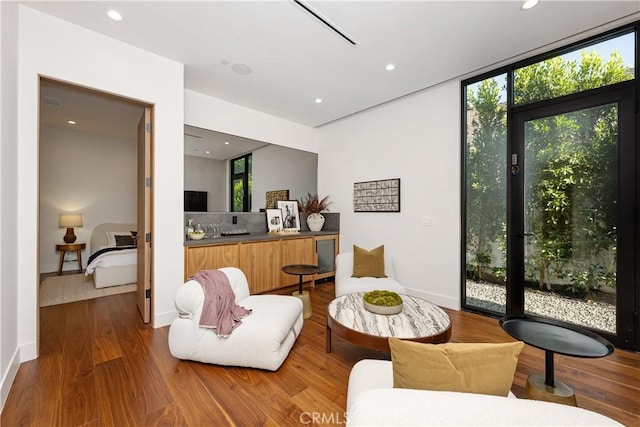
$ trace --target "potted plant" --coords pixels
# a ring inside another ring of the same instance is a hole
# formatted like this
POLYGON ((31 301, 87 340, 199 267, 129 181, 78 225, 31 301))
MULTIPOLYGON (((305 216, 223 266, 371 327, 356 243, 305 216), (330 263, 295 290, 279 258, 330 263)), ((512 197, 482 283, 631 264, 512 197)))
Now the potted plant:
POLYGON ((363 296, 363 302, 365 309, 377 314, 388 315, 398 314, 402 311, 403 301, 401 297, 395 292, 383 290, 376 290, 365 293, 363 296))
POLYGON ((307 224, 310 231, 320 231, 324 225, 325 219, 321 212, 326 212, 330 203, 328 200, 329 196, 324 197, 323 199, 319 199, 318 195, 313 195, 309 192, 306 198, 302 197, 298 202, 300 212, 307 215, 307 224))

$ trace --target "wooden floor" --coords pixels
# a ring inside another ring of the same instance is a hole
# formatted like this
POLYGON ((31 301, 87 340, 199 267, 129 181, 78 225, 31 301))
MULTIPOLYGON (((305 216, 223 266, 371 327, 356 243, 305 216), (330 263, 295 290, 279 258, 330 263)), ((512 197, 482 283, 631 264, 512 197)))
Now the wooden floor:
MULTIPOLYGON (((36 425, 40 426, 187 425, 194 426, 253 425, 296 426, 307 424, 311 413, 323 414, 325 419, 343 425, 349 371, 354 363, 363 358, 389 358, 386 354, 365 350, 334 336, 332 354, 325 353, 326 306, 333 297, 333 283, 327 282, 310 290, 314 314, 306 320, 301 334, 284 364, 277 372, 218 366, 178 360, 170 355, 167 343, 167 328, 154 329, 142 323, 135 307, 135 292, 41 309, 40 358, 21 365, 1 416, 1 426, 36 425)), ((575 389, 579 406, 610 416, 626 425, 640 425, 640 355, 624 351, 617 351, 611 356, 601 359, 556 358, 556 377, 575 389)), ((511 341, 494 319, 469 313, 448 310, 453 322, 452 342, 496 342, 511 341)), ((512 391, 520 396, 528 374, 544 372, 544 352, 525 345, 516 374, 512 391)))

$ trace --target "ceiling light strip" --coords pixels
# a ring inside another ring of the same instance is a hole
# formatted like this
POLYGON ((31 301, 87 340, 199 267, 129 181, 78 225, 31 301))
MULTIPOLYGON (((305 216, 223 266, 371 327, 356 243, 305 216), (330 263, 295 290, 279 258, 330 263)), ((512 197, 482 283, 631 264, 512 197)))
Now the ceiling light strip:
POLYGON ((342 32, 342 31, 332 24, 309 6, 305 4, 299 0, 292 0, 310 14, 332 30, 350 43, 355 46, 357 43, 351 38, 342 32))

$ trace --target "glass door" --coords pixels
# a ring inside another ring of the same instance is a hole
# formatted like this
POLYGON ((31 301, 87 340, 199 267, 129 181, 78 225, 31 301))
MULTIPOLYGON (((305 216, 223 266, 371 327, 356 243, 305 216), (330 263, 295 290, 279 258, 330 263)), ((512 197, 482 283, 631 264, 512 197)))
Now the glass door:
POLYGON ((512 224, 510 241, 513 257, 513 276, 509 288, 512 304, 506 311, 513 313, 527 313, 563 321, 592 329, 604 335, 618 345, 629 346, 633 341, 633 317, 635 293, 634 238, 635 149, 632 138, 622 138, 623 133, 631 134, 628 117, 633 111, 633 100, 622 90, 605 99, 601 96, 547 106, 514 114, 515 136, 511 160, 513 183, 512 224))

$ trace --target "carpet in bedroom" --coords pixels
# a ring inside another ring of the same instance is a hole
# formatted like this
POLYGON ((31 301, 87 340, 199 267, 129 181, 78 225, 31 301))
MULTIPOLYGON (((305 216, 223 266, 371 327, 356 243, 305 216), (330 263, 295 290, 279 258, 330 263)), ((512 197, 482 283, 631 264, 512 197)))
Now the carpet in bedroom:
POLYGON ((134 292, 137 288, 137 284, 132 284, 96 289, 91 276, 86 276, 83 274, 75 274, 71 275, 67 275, 48 277, 43 280, 40 287, 40 307, 62 304, 77 301, 90 299, 129 292, 134 292))

